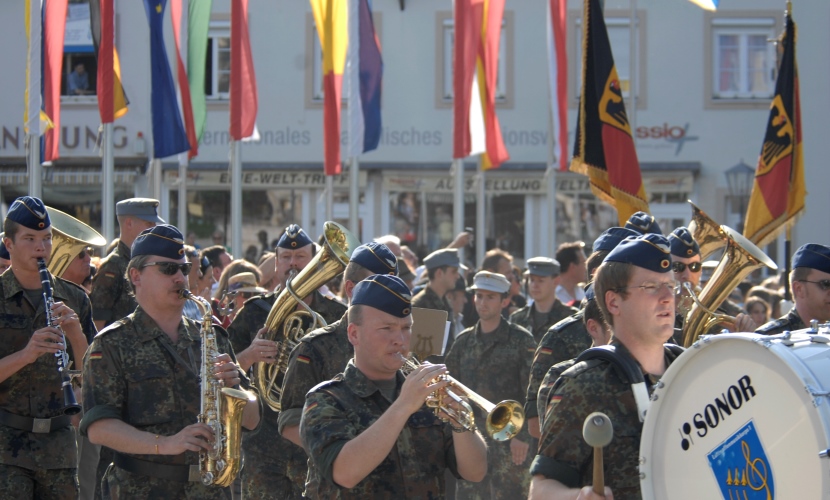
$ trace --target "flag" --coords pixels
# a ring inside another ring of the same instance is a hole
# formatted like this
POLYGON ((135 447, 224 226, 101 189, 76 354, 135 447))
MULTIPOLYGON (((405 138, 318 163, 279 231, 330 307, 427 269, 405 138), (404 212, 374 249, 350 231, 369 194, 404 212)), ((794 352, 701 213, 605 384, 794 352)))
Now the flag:
POLYGON ((349 155, 354 157, 377 148, 381 133, 381 85, 383 65, 379 41, 376 35, 370 6, 367 0, 349 0, 348 62, 349 94, 349 106, 348 110, 350 138, 349 155))
POLYGON ((248 0, 232 0, 231 9, 231 70, 230 93, 230 134, 233 139, 238 141, 254 135, 258 103, 256 82, 248 28, 248 0))
POLYGON ((323 54, 324 116, 324 166, 326 175, 339 175, 341 171, 340 146, 340 130, 342 87, 342 80, 346 62, 348 39, 348 0, 310 0, 314 19, 323 54))
POLYGON ((453 81, 454 97, 454 159, 482 153, 482 166, 484 170, 496 168, 509 158, 501 133, 495 110, 495 96, 497 84, 499 47, 505 0, 456 0, 455 5, 454 29, 455 33, 453 81))
POLYGON ((90 12, 90 23, 97 63, 97 90, 99 112, 102 123, 110 123, 126 114, 128 110, 129 101, 124 91, 121 81, 120 64, 118 54, 114 44, 114 5, 113 0, 89 0, 90 12))
POLYGON ((744 236, 757 245, 762 247, 775 239, 782 230, 793 225, 805 208, 806 191, 802 150, 802 135, 800 115, 800 96, 795 48, 797 32, 795 24, 789 12, 786 17, 785 31, 780 40, 782 53, 773 100, 771 104, 766 133, 759 158, 745 221, 744 236))
POLYGON ((648 204, 628 119, 599 0, 584 0, 582 85, 573 158, 569 169, 588 176, 593 193, 599 198, 616 207, 621 227, 632 213, 639 211, 649 212, 648 204))
POLYGON ((41 56, 41 31, 42 27, 41 20, 40 0, 27 0, 24 7, 24 20, 27 46, 26 86, 24 92, 24 125, 25 133, 34 136, 39 136, 41 132, 41 56))
POLYGON ((42 7, 43 15, 43 112, 50 125, 44 133, 44 148, 43 161, 55 161, 59 156, 60 104, 61 77, 64 47, 64 39, 68 6, 68 0, 45 0, 42 7))
POLYGON ((712 11, 716 11, 718 7, 720 0, 689 0, 693 3, 697 5, 706 10, 712 11))
POLYGON ((188 41, 187 73, 189 81, 195 133, 197 143, 201 140, 206 121, 206 105, 205 86, 208 37, 212 0, 188 1, 188 41))
POLYGON ((181 55, 180 33, 182 10, 182 0, 173 0, 171 4, 171 18, 173 26, 174 40, 176 49, 177 65, 177 77, 186 133, 190 147, 188 153, 188 160, 198 155, 198 140, 196 136, 190 90, 190 86, 186 70, 181 55))
POLYGON ((567 171, 569 159, 568 148, 568 131, 567 70, 566 32, 567 24, 567 0, 547 0, 547 32, 550 105, 552 122, 552 135, 555 140, 558 151, 559 170, 567 171))
POLYGON ((187 151, 190 147, 179 109, 174 83, 167 56, 163 36, 163 23, 167 0, 144 0, 144 4, 150 29, 151 89, 151 106, 154 158, 163 158, 187 151))

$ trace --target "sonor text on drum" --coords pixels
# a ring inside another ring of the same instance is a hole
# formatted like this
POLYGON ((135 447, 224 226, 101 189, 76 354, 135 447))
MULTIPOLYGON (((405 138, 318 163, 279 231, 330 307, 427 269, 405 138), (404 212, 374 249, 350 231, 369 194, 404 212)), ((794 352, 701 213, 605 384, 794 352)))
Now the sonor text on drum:
MULTIPOLYGON (((696 413, 692 419, 696 436, 701 438, 706 436, 709 430, 715 428, 727 417, 732 415, 733 410, 739 410, 744 404, 757 394, 748 375, 744 375, 736 383, 729 386, 720 396, 716 396, 713 402, 706 405, 702 412, 696 413)), ((680 429, 681 437, 681 446, 683 450, 688 450, 694 443, 691 424, 685 422, 680 429)))

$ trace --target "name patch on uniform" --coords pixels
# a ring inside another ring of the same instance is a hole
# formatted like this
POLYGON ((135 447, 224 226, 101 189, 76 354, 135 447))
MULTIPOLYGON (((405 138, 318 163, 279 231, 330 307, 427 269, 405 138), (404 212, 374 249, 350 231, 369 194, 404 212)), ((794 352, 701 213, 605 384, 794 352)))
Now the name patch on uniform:
POLYGON ((310 357, 302 355, 298 355, 297 359, 298 361, 309 365, 311 360, 310 357))
POLYGON ((708 460, 724 499, 739 498, 749 500, 775 498, 774 477, 771 466, 752 420, 734 433, 707 455, 708 460))

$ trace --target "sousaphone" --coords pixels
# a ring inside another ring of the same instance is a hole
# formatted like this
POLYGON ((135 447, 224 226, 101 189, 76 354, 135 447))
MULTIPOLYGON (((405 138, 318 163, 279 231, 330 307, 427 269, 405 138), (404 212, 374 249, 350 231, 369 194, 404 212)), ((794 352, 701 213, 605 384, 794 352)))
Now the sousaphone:
POLYGON ((59 210, 46 206, 51 221, 52 233, 52 252, 47 265, 48 269, 52 275, 61 277, 71 263, 85 247, 101 247, 106 245, 106 240, 102 235, 86 224, 75 218, 59 210))

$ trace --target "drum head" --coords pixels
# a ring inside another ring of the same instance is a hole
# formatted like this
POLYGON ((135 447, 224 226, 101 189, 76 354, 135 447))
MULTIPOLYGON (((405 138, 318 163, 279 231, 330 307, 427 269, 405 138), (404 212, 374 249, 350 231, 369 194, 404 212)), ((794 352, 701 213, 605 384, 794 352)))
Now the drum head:
POLYGON ((685 352, 670 366, 656 389, 644 423, 640 453, 641 486, 644 499, 717 499, 830 498, 830 458, 820 458, 818 453, 830 447, 829 398, 821 396, 815 398, 805 389, 808 385, 814 392, 830 389, 830 349, 826 344, 810 342, 808 335, 792 347, 756 334, 724 334, 707 338, 685 352))

